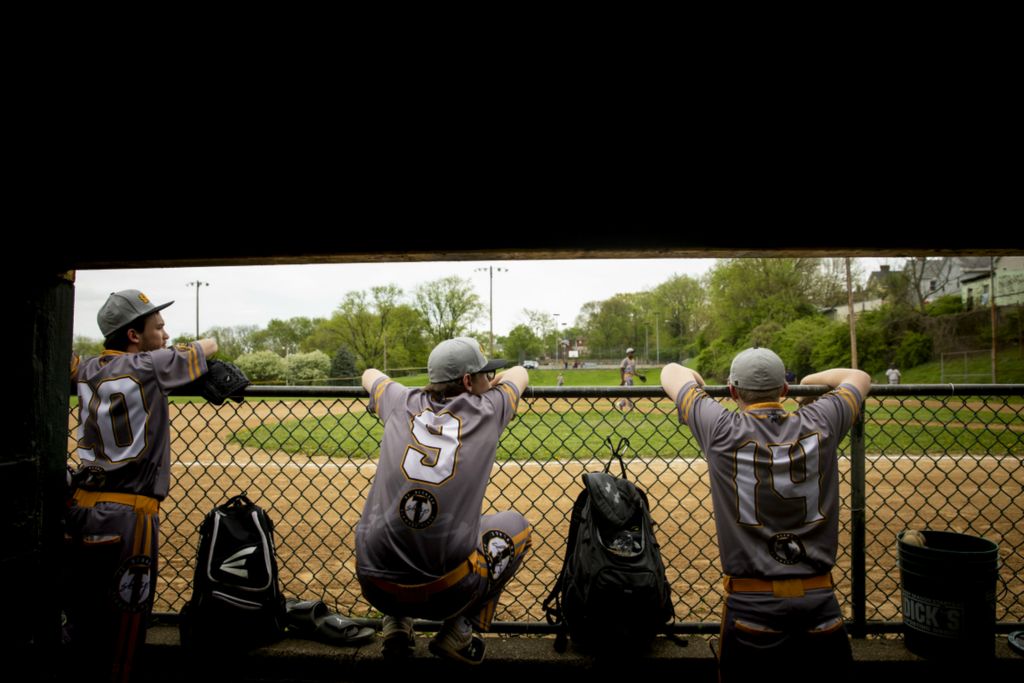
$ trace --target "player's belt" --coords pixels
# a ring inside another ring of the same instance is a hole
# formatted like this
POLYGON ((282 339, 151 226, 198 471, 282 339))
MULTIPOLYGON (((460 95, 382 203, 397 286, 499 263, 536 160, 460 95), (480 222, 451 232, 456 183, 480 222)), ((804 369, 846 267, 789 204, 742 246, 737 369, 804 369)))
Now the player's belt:
POLYGON ((755 578, 741 578, 726 576, 724 580, 725 589, 727 593, 747 592, 770 593, 777 597, 802 597, 807 590, 834 587, 831 574, 827 573, 822 575, 804 578, 799 578, 768 580, 755 578))
POLYGON ((98 491, 92 491, 77 489, 73 497, 77 505, 81 507, 94 507, 97 503, 106 502, 112 502, 130 506, 138 512, 149 514, 158 514, 159 500, 144 495, 98 491))
POLYGON ((478 565, 482 565, 484 575, 486 575, 486 566, 479 551, 475 550, 468 558, 448 573, 430 582, 419 584, 402 584, 373 577, 363 577, 362 580, 371 583, 404 601, 419 602, 456 584, 472 572, 480 573, 478 565))

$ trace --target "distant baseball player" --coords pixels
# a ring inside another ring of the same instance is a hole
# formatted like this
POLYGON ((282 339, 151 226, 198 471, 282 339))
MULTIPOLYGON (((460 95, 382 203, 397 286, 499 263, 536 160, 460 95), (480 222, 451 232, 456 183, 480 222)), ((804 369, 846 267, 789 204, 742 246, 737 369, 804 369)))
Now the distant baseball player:
POLYGON ((888 383, 892 385, 896 385, 900 383, 901 375, 900 371, 896 368, 895 363, 891 363, 886 371, 886 375, 888 380, 888 383))
POLYGON ((168 494, 170 465, 170 430, 167 394, 173 388, 187 384, 207 371, 207 357, 217 351, 217 341, 208 338, 173 348, 164 348, 168 338, 160 311, 174 303, 154 305, 141 291, 130 289, 112 293, 98 313, 98 324, 105 337, 103 354, 72 367, 72 380, 79 398, 78 469, 72 479, 72 498, 66 513, 65 530, 68 547, 65 611, 73 665, 83 668, 86 680, 129 681, 136 655, 145 640, 145 628, 151 610, 157 574, 159 503, 168 494))
MULTIPOLYGON (((637 372, 636 367, 635 350, 631 347, 626 349, 626 356, 620 364, 620 386, 634 386, 633 376, 639 377, 642 381, 646 382, 646 377, 637 372)), ((620 410, 632 409, 633 405, 632 401, 627 398, 622 398, 616 403, 620 410)))
POLYGON ((502 431, 514 416, 521 394, 528 384, 527 370, 516 366, 495 377, 495 369, 505 366, 505 360, 486 360, 474 338, 460 337, 440 342, 428 357, 428 386, 421 388, 404 388, 376 369, 366 369, 361 381, 370 394, 369 407, 385 424, 376 474, 356 531, 357 575, 366 599, 383 613, 384 655, 408 655, 414 646, 413 617, 445 622, 428 647, 433 654, 470 664, 483 661, 485 645, 474 630, 489 630, 503 585, 514 575, 530 545, 531 527, 522 515, 512 510, 481 516, 481 506, 502 431))
POLYGON ((767 348, 753 348, 739 353, 732 362, 728 390, 740 409, 734 413, 703 392, 704 381, 697 372, 673 363, 664 368, 661 375, 664 392, 675 401, 680 421, 689 426, 708 462, 715 521, 727 596, 723 613, 719 665, 721 682, 765 680, 766 671, 785 670, 785 681, 819 680, 826 670, 831 677, 847 675, 852 655, 840 608, 833 591, 831 572, 837 554, 839 505, 837 446, 855 420, 870 386, 870 376, 859 370, 833 369, 806 376, 801 384, 826 385, 835 389, 791 414, 780 403, 788 392, 782 360, 767 348))

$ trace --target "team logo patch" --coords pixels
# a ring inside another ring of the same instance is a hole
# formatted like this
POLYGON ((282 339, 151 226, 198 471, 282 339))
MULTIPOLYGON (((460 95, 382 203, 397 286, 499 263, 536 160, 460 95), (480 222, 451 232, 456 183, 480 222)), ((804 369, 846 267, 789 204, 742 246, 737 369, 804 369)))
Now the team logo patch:
POLYGON ((490 530, 485 533, 482 538, 490 576, 492 580, 497 580, 508 567, 514 556, 514 540, 502 531, 490 530))
POLYGON ((774 559, 780 563, 788 565, 794 565, 806 558, 806 555, 804 547, 798 536, 791 533, 780 533, 771 537, 768 542, 768 548, 771 555, 774 559))
POLYGON ((144 294, 140 292, 139 293, 138 298, 142 303, 146 304, 150 303, 150 301, 148 297, 144 294))
POLYGON ((116 574, 114 601, 121 610, 131 612, 138 612, 143 610, 151 597, 152 558, 144 555, 138 555, 129 558, 121 565, 116 574))
POLYGON ((430 492, 423 489, 413 489, 405 494, 400 501, 399 514, 404 524, 413 529, 423 529, 429 527, 436 519, 438 512, 438 504, 436 499, 430 492))

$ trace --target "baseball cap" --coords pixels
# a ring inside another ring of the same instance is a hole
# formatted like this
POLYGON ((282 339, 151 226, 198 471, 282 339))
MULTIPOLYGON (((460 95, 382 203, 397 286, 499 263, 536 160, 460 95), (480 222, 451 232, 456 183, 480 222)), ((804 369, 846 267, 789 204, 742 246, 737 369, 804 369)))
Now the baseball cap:
POLYGON ((631 347, 630 347, 626 349, 626 351, 627 355, 635 352, 635 349, 631 347))
POLYGON ((440 342, 431 352, 428 359, 428 376, 430 383, 437 384, 446 383, 460 379, 463 375, 495 370, 506 365, 506 360, 496 359, 488 361, 481 351, 479 344, 475 339, 468 337, 458 337, 440 342))
POLYGON ((117 330, 140 317, 163 309, 174 303, 173 301, 157 306, 153 305, 149 298, 139 290, 133 289, 128 289, 111 293, 107 300, 98 312, 97 321, 103 336, 107 337, 117 330))
POLYGON ((785 384, 785 365, 779 356, 769 349, 765 348, 749 348, 736 355, 732 362, 729 378, 729 383, 735 387, 747 390, 765 390, 779 388, 785 384))

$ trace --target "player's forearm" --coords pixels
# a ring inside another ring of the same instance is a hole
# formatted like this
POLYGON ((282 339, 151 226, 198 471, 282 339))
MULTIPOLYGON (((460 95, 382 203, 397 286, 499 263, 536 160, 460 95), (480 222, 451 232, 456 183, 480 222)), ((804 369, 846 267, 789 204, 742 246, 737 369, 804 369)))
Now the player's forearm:
POLYGON ((866 395, 870 387, 870 376, 860 370, 844 368, 834 368, 806 376, 801 380, 800 385, 824 385, 834 388, 845 382, 856 387, 862 395, 866 395))
POLYGON ((197 343, 203 351, 204 356, 208 358, 213 355, 218 351, 219 347, 216 339, 210 338, 205 338, 197 341, 197 343))
POLYGON ((492 382, 492 387, 502 382, 506 382, 514 384, 520 393, 526 388, 529 382, 529 376, 527 370, 520 366, 514 366, 495 376, 492 382))
POLYGON ((384 373, 374 368, 369 368, 362 374, 362 386, 367 392, 371 391, 373 384, 381 377, 387 377, 384 373))
POLYGON ((680 365, 676 363, 670 363, 661 370, 661 384, 668 397, 675 400, 681 388, 690 381, 696 382, 699 386, 704 386, 705 382, 700 374, 693 370, 680 365))

